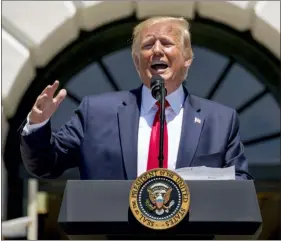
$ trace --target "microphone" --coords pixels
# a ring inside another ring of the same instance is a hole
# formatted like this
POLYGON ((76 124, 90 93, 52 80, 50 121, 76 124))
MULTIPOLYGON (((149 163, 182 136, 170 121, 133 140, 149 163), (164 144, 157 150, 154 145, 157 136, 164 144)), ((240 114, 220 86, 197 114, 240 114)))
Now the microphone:
POLYGON ((165 82, 163 78, 159 75, 156 75, 151 78, 151 86, 150 84, 152 96, 160 102, 160 132, 159 151, 158 159, 159 163, 159 168, 163 168, 164 152, 163 148, 164 142, 164 133, 165 113, 165 98, 167 94, 167 91, 165 87, 165 82))
POLYGON ((161 88, 164 88, 165 94, 164 92, 165 97, 167 95, 167 91, 165 87, 164 80, 160 75, 154 75, 151 79, 151 84, 150 84, 152 96, 157 100, 160 101, 161 99, 161 88))

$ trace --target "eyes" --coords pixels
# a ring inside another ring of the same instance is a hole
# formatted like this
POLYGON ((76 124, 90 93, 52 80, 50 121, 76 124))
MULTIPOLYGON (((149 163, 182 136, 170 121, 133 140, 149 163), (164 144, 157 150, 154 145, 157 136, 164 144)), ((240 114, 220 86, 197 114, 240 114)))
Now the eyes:
POLYGON ((167 48, 171 47, 175 45, 172 41, 166 39, 160 40, 156 40, 152 39, 152 40, 145 41, 142 45, 141 47, 145 50, 145 49, 149 49, 153 48, 156 44, 160 44, 158 45, 166 48, 167 48))

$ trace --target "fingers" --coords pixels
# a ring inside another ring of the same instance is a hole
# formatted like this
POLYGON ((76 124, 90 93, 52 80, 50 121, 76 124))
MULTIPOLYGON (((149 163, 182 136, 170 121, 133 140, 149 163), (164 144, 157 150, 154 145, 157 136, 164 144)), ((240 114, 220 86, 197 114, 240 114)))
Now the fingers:
POLYGON ((46 94, 51 97, 53 97, 53 96, 59 85, 59 81, 56 80, 53 84, 54 85, 49 85, 42 91, 41 95, 46 94))
POLYGON ((67 94, 67 91, 65 89, 61 89, 57 95, 54 99, 54 104, 55 102, 56 106, 59 106, 60 104, 65 98, 67 94))
POLYGON ((39 105, 44 102, 49 98, 47 94, 46 93, 42 95, 41 95, 38 97, 36 102, 38 103, 36 104, 40 104, 39 105))
POLYGON ((54 96, 54 94, 57 89, 59 85, 59 81, 56 80, 51 87, 49 91, 50 93, 49 92, 50 96, 54 96))
POLYGON ((35 106, 39 111, 42 107, 43 105, 44 107, 44 103, 47 102, 48 98, 49 98, 47 94, 46 93, 42 95, 41 95, 38 97, 36 102, 35 106))
POLYGON ((42 110, 38 109, 36 105, 33 106, 33 112, 34 110, 37 114, 41 114, 44 112, 42 110))
POLYGON ((35 105, 33 107, 33 111, 34 109, 37 114, 42 114, 43 112, 41 109, 41 108, 43 104, 48 98, 47 94, 42 94, 44 95, 40 95, 37 99, 35 105))

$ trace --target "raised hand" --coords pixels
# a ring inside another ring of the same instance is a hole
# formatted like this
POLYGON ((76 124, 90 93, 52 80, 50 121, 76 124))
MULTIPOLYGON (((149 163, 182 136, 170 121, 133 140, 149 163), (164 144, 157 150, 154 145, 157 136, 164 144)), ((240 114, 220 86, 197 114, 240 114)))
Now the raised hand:
POLYGON ((54 114, 58 107, 65 98, 67 94, 66 90, 64 89, 60 90, 58 94, 57 94, 55 98, 54 95, 59 85, 59 81, 55 81, 52 85, 48 85, 37 98, 35 103, 32 108, 29 118, 30 124, 35 124, 43 122, 48 119, 54 114))

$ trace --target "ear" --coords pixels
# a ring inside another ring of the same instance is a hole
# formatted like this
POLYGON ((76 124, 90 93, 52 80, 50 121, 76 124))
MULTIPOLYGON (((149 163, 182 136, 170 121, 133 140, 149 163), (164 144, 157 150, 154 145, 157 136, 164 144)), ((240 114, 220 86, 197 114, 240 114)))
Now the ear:
POLYGON ((184 67, 186 68, 190 67, 191 63, 192 63, 192 59, 186 59, 184 62, 184 67))

